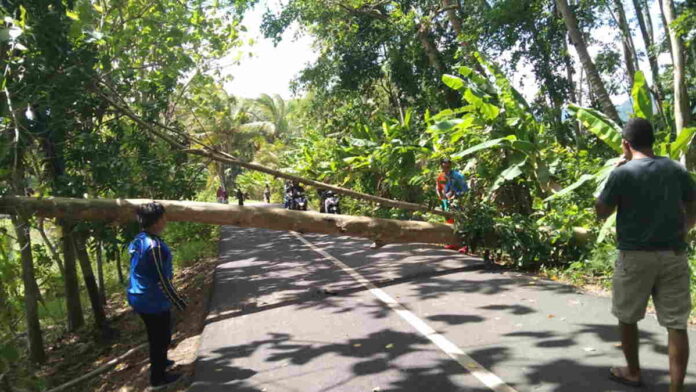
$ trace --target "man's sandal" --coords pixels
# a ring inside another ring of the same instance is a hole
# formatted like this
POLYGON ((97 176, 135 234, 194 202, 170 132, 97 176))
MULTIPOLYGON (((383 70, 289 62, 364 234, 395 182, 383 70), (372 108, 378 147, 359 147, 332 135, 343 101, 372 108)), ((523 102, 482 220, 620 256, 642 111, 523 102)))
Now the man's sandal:
POLYGON ((630 380, 619 374, 618 368, 614 367, 609 369, 609 379, 613 381, 630 387, 639 388, 644 385, 642 381, 636 381, 630 380))

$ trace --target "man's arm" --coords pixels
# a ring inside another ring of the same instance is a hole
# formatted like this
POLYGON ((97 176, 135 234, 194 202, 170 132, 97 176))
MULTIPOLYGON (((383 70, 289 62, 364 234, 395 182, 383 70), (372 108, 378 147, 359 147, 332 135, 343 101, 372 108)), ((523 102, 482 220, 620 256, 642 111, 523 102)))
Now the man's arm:
POLYGON ((177 307, 180 311, 186 309, 186 303, 178 294, 172 284, 165 269, 160 245, 157 243, 151 247, 152 255, 158 277, 160 287, 172 304, 177 307))
POLYGON ((616 208, 616 206, 612 206, 605 204, 605 203, 598 199, 595 204, 595 210, 597 215, 600 220, 604 220, 610 216, 612 215, 616 208))

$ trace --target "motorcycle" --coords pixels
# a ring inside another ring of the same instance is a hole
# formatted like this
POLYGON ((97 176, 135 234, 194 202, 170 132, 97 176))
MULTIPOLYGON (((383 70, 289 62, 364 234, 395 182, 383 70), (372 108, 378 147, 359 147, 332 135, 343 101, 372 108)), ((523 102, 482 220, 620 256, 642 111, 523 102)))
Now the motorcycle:
POLYGON ((341 214, 340 207, 339 203, 340 199, 338 195, 332 192, 327 192, 326 197, 324 201, 324 208, 326 213, 331 214, 341 214))
POLYGON ((307 211, 307 199, 304 192, 295 192, 290 196, 289 205, 289 210, 296 210, 307 211))

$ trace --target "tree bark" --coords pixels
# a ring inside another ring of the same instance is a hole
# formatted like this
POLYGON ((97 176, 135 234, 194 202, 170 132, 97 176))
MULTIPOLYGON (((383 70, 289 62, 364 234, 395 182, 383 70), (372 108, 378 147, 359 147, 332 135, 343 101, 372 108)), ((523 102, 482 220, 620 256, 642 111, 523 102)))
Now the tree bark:
POLYGON ((639 26, 645 47, 651 71, 653 81, 657 94, 655 94, 658 98, 658 105, 662 96, 662 87, 659 78, 659 66, 658 64, 651 32, 652 28, 648 29, 645 19, 641 0, 632 0, 635 10, 639 26))
POLYGON ((76 255, 73 238, 73 225, 61 219, 60 225, 62 232, 62 236, 61 241, 63 253, 64 267, 65 272, 64 277, 64 282, 67 313, 67 323, 68 331, 73 332, 77 330, 84 325, 84 318, 80 296, 76 263, 75 259, 76 255))
POLYGON ((464 40, 464 33, 463 26, 456 10, 459 8, 458 0, 442 0, 442 7, 446 12, 448 20, 458 37, 463 52, 476 71, 485 76, 485 72, 483 68, 476 58, 471 53, 477 51, 476 46, 464 40))
POLYGON ((12 216, 12 221, 15 231, 18 244, 20 248, 20 252, 22 268, 22 278, 24 286, 24 300, 25 316, 28 339, 28 350, 31 361, 37 363, 43 363, 46 357, 43 345, 43 338, 39 320, 38 307, 38 302, 40 294, 39 289, 35 278, 30 235, 30 226, 26 215, 22 214, 12 216))
MULTIPOLYGON (((14 228, 17 244, 20 250, 22 280, 24 288, 24 310, 28 341, 28 350, 30 360, 35 363, 43 363, 46 359, 43 343, 43 337, 40 324, 38 303, 41 295, 35 276, 31 243, 29 219, 31 215, 20 211, 17 215, 12 215, 11 220, 14 228)), ((15 165, 12 169, 10 185, 14 194, 20 195, 25 194, 24 145, 22 140, 18 140, 15 148, 16 156, 15 165)), ((9 103, 9 94, 6 89, 7 98, 9 103)))
POLYGON ((56 263, 62 276, 66 275, 65 274, 64 266, 59 254, 55 246, 48 237, 45 231, 43 220, 39 221, 38 229, 37 229, 40 234, 45 245, 47 246, 52 257, 56 263))
POLYGON ((101 241, 97 241, 97 250, 96 254, 97 264, 97 274, 99 289, 99 293, 100 301, 102 305, 106 305, 106 290, 104 281, 103 266, 103 252, 102 245, 101 241))
MULTIPOLYGON (((450 225, 417 221, 408 221, 341 215, 330 215, 313 212, 296 211, 274 208, 228 205, 215 203, 157 200, 165 207, 168 221, 182 221, 276 230, 290 230, 302 233, 315 233, 344 236, 351 236, 371 239, 378 244, 399 243, 456 243, 460 240, 450 225)), ((14 214, 19 212, 32 213, 39 216, 115 222, 123 223, 135 220, 135 210, 139 205, 153 201, 149 199, 95 199, 53 198, 45 199, 9 196, 0 198, 0 213, 14 214)), ((586 242, 590 231, 579 227, 574 229, 574 241, 586 242)), ((496 239, 491 239, 492 243, 487 245, 494 246, 496 239)))
POLYGON ((579 29, 576 18, 570 9, 566 0, 555 0, 560 11, 564 21, 580 59, 580 61, 587 74, 588 80, 594 95, 597 97, 603 113, 616 122, 621 123, 616 109, 611 101, 610 97, 587 49, 586 44, 579 29))
POLYGON ((622 44, 628 77, 629 82, 628 91, 630 93, 634 83, 634 79, 636 71, 639 67, 639 64, 629 24, 627 20, 625 11, 621 0, 614 0, 614 8, 616 12, 618 20, 617 21, 618 26, 622 33, 622 44))
MULTIPOLYGON (((372 239, 379 243, 452 243, 458 240, 450 225, 413 221, 405 221, 341 215, 330 215, 317 213, 258 207, 227 205, 215 203, 157 200, 165 207, 168 220, 263 228, 275 230, 291 230, 301 232, 352 236, 372 239)), ((58 198, 42 199, 27 197, 2 197, 0 201, 0 212, 11 213, 21 211, 47 217, 57 217, 63 219, 127 222, 135 220, 135 210, 138 205, 153 201, 146 199, 90 199, 58 198)))
MULTIPOLYGON (((418 29, 417 34, 422 46, 431 65, 440 76, 446 73, 447 70, 442 63, 440 54, 432 38, 429 21, 423 20, 417 26, 418 29)), ((461 106, 461 102, 457 94, 454 90, 447 88, 445 91, 445 99, 449 107, 453 108, 461 106)))
POLYGON ((84 233, 76 233, 72 236, 74 241, 73 243, 80 266, 94 316, 95 326, 100 330, 107 328, 107 322, 105 313, 100 296, 98 287, 93 272, 90 259, 86 245, 86 237, 84 233))
POLYGON ((671 36, 669 30, 669 22, 667 21, 665 13, 666 13, 663 0, 657 0, 660 10, 660 16, 663 26, 665 30, 665 38, 667 42, 669 50, 670 55, 673 63, 675 62, 674 57, 673 46, 671 40, 671 36))
POLYGON ((120 285, 124 285, 125 284, 125 280, 124 275, 122 269, 122 265, 121 258, 118 254, 116 257, 116 263, 117 273, 120 285))
MULTIPOLYGON (((671 25, 676 18, 676 14, 672 0, 661 0, 666 22, 666 27, 670 40, 673 63, 674 114, 677 136, 686 127, 690 120, 690 110, 689 99, 686 87, 685 76, 685 70, 684 45, 682 39, 677 33, 671 25)), ((696 167, 696 155, 693 150, 696 144, 692 141, 689 151, 683 159, 689 169, 696 167)))

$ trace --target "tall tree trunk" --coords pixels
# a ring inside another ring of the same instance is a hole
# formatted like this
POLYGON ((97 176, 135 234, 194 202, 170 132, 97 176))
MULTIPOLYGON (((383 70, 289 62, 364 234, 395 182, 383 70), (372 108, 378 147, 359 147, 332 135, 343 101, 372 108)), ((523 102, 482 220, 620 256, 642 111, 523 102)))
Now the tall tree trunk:
POLYGON ((116 254, 116 265, 117 273, 120 285, 124 285, 125 284, 125 280, 124 275, 122 269, 122 264, 120 255, 116 254))
MULTIPOLYGON (((674 57, 674 53, 671 34, 670 35, 669 23, 666 17, 666 12, 664 4, 664 0, 657 0, 658 5, 659 3, 661 21, 663 25, 665 32, 665 38, 667 42, 670 54, 673 64, 675 60, 674 57)), ((668 2, 671 4, 671 1, 668 2)), ((667 7, 670 8, 672 7, 667 7)))
MULTIPOLYGON (((440 77, 447 71, 442 63, 440 54, 432 39, 429 22, 424 20, 418 26, 417 35, 432 67, 434 68, 440 77)), ((447 105, 453 108, 456 107, 461 106, 461 103, 456 92, 446 87, 445 93, 445 97, 447 105)))
POLYGON ((485 73, 483 68, 476 58, 471 54, 477 50, 476 45, 464 40, 465 35, 461 21, 457 13, 459 6, 458 0, 442 0, 442 8, 446 10, 447 17, 453 29, 457 35, 463 52, 467 59, 472 65, 475 70, 484 76, 485 73))
POLYGON ((102 305, 106 305, 106 290, 104 281, 103 264, 103 252, 102 245, 101 241, 98 241, 96 250, 97 268, 97 273, 99 289, 99 295, 102 305))
POLYGON ((658 104, 660 103, 662 95, 662 87, 659 78, 659 66, 655 52, 654 43, 652 37, 652 32, 648 30, 643 11, 643 5, 641 0, 632 0, 635 9, 636 15, 643 40, 646 50, 646 52, 651 70, 652 77, 655 88, 658 104))
MULTIPOLYGON (((43 343, 43 338, 39 319, 38 304, 40 297, 40 290, 36 281, 31 244, 29 216, 25 212, 19 211, 17 215, 12 215, 11 219, 20 251, 22 279, 24 288, 24 309, 28 340, 28 347, 29 357, 32 362, 43 363, 46 359, 43 343)), ((14 194, 24 195, 24 184, 23 147, 17 146, 18 163, 14 168, 12 175, 12 186, 14 194)))
POLYGON ((62 277, 65 275, 64 266, 59 254, 55 246, 49 238, 45 231, 43 220, 39 220, 38 229, 44 243, 48 248, 51 255, 59 269, 60 273, 62 277))
MULTIPOLYGON (((661 0, 664 13, 664 17, 667 23, 666 28, 670 37, 670 41, 673 60, 673 69, 674 83, 673 87, 674 93, 674 114, 677 136, 686 127, 690 120, 690 109, 689 98, 686 87, 685 76, 686 69, 685 68, 684 47, 682 39, 677 33, 671 25, 676 18, 676 14, 672 0, 661 0)), ((696 167, 696 151, 693 150, 696 145, 693 140, 688 153, 683 159, 689 169, 696 167)))
POLYGON ((87 250, 85 233, 78 233, 73 234, 74 245, 79 262, 83 277, 90 301, 91 307, 93 312, 95 324, 98 329, 102 330, 107 327, 107 322, 104 309, 100 298, 99 291, 93 272, 89 255, 87 250))
POLYGON ((29 222, 25 215, 20 214, 12 217, 12 221, 20 250, 22 270, 22 278, 24 286, 24 305, 26 325, 28 337, 28 346, 29 356, 32 362, 39 363, 43 363, 46 357, 43 345, 43 338, 39 320, 38 307, 40 292, 35 278, 32 253, 31 249, 30 228, 29 222))
POLYGON ((614 106, 589 53, 585 42, 579 29, 576 18, 570 9, 566 0, 555 0, 560 11, 564 21, 580 59, 582 65, 586 72, 592 91, 597 98, 604 114, 616 122, 621 122, 617 111, 614 106))
POLYGON ((628 79, 630 84, 628 89, 629 95, 633 85, 636 71, 639 67, 639 64, 635 47, 631 32, 631 30, 627 20, 625 11, 621 0, 614 0, 614 7, 618 19, 617 22, 622 34, 622 45, 624 53, 624 58, 628 75, 628 79))
POLYGON ((646 26, 649 38, 651 42, 655 43, 654 26, 650 10, 650 5, 648 0, 638 0, 642 8, 643 14, 646 22, 646 26))
POLYGON ((63 220, 60 224, 62 232, 61 244, 62 244, 64 267, 65 271, 64 280, 67 314, 67 321, 68 331, 75 331, 84 325, 84 318, 80 296, 76 262, 76 255, 73 238, 73 226, 63 220))

